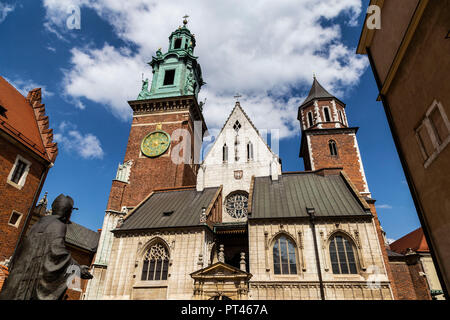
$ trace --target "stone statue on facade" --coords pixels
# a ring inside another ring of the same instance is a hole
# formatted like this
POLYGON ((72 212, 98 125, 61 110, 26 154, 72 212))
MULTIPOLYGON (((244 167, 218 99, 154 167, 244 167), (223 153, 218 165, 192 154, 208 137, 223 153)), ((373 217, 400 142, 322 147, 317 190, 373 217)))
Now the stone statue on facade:
POLYGON ((150 98, 150 93, 148 89, 149 83, 149 81, 147 77, 145 80, 142 80, 142 87, 141 91, 138 96, 137 100, 144 100, 150 98))
POLYGON ((71 254, 65 245, 65 237, 67 228, 73 208, 73 198, 61 194, 54 201, 52 205, 52 214, 42 217, 32 227, 19 245, 10 264, 10 273, 0 293, 0 300, 58 300, 63 298, 73 276, 77 276, 83 279, 91 279, 92 275, 88 271, 88 267, 79 265, 76 261, 72 259, 71 254))

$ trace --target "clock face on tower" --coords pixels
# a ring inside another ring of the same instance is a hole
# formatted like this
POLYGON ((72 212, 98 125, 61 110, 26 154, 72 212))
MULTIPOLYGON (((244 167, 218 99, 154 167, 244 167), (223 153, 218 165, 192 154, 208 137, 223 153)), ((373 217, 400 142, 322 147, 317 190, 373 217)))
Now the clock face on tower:
POLYGON ((169 148, 170 142, 170 135, 163 131, 153 131, 146 136, 143 140, 141 144, 141 150, 143 154, 149 157, 157 157, 163 154, 169 148))

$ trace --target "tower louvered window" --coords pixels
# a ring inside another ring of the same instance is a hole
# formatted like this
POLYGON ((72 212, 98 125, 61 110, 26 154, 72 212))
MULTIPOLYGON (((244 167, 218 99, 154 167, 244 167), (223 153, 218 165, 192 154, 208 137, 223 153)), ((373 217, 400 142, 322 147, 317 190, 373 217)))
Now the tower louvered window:
POLYGON ((313 124, 313 120, 312 113, 310 112, 308 112, 308 127, 311 127, 313 124))
POLYGON ((325 120, 326 122, 330 122, 331 120, 329 110, 326 106, 324 109, 325 120))
POLYGON ((330 155, 333 156, 338 156, 337 146, 335 141, 331 140, 329 141, 329 145, 330 155))
POLYGON ((338 235, 333 237, 330 243, 329 249, 332 268, 334 274, 356 274, 357 272, 354 250, 351 242, 346 238, 340 235, 338 235))
POLYGON ((156 243, 148 250, 144 258, 141 280, 145 281, 150 280, 167 280, 169 263, 169 256, 168 251, 164 245, 160 243, 156 243))

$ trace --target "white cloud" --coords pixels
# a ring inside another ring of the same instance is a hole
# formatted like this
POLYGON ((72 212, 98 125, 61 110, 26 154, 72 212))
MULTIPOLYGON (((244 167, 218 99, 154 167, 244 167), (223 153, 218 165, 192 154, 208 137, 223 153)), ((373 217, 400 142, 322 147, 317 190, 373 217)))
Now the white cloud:
POLYGON ((380 204, 382 205, 377 205, 376 208, 381 209, 390 209, 394 208, 390 205, 386 204, 380 204))
POLYGON ((1 23, 6 19, 7 15, 15 9, 15 6, 7 4, 1 3, 0 1, 0 23, 1 23))
POLYGON ((59 132, 54 135, 55 140, 65 149, 69 152, 75 152, 80 156, 85 159, 102 159, 104 155, 104 152, 101 146, 99 139, 94 135, 90 133, 86 134, 82 134, 81 132, 76 129, 76 125, 66 121, 64 121, 58 126, 59 132))
POLYGON ((5 77, 5 80, 12 84, 23 96, 27 97, 29 91, 36 88, 41 88, 42 96, 44 100, 45 98, 46 97, 50 97, 54 95, 53 91, 48 90, 46 86, 35 82, 32 80, 26 80, 18 79, 12 80, 8 78, 5 77))
POLYGON ((234 0, 223 2, 205 0, 194 2, 178 1, 126 1, 104 0, 95 1, 81 0, 44 0, 47 11, 47 22, 53 28, 64 32, 67 7, 73 4, 81 5, 81 26, 83 30, 83 8, 89 7, 110 23, 119 37, 129 43, 137 45, 138 51, 131 53, 126 48, 116 48, 106 43, 101 49, 77 48, 72 49, 72 68, 65 73, 65 85, 66 93, 78 99, 82 97, 103 104, 121 119, 129 119, 130 109, 126 101, 136 98, 140 90, 141 72, 151 79, 151 68, 146 64, 159 46, 167 50, 168 36, 181 22, 181 17, 187 12, 191 17, 188 27, 196 35, 197 43, 195 53, 199 58, 206 84, 200 94, 200 99, 209 98, 205 110, 205 118, 210 129, 221 127, 234 103, 233 95, 237 92, 242 92, 241 105, 259 128, 280 128, 281 137, 291 136, 300 130, 296 118, 296 109, 306 94, 315 71, 320 82, 331 92, 342 97, 348 89, 357 84, 368 63, 365 57, 357 56, 354 48, 349 48, 342 43, 341 27, 334 19, 344 17, 349 25, 355 25, 361 11, 361 0, 289 0, 273 1, 265 0, 254 2, 234 0), (290 98, 292 91, 301 89, 304 94, 300 97, 290 98), (321 23, 325 18, 327 25, 321 23))

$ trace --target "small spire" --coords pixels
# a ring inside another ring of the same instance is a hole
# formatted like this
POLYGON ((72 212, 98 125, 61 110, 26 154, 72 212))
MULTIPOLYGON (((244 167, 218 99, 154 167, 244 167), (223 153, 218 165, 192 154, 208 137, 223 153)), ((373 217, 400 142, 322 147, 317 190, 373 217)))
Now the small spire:
POLYGON ((316 75, 314 71, 313 74, 313 78, 316 79, 316 75))
POLYGON ((243 96, 242 95, 238 93, 236 93, 234 97, 235 98, 237 103, 239 102, 239 98, 243 96))

